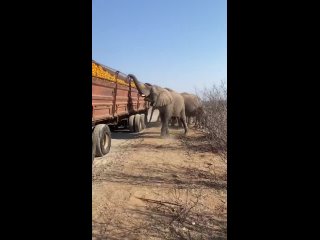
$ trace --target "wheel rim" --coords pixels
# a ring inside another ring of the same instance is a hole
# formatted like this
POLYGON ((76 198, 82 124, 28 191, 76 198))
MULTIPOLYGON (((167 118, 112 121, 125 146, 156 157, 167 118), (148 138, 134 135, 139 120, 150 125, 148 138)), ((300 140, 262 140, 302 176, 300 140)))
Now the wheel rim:
POLYGON ((107 149, 109 144, 109 137, 106 133, 103 139, 103 145, 104 149, 107 149))

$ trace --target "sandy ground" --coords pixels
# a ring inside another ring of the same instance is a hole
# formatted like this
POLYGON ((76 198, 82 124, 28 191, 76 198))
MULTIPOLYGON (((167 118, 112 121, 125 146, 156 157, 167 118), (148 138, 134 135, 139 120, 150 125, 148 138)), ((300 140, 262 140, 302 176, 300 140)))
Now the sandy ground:
POLYGON ((101 158, 96 158, 93 164, 92 221, 92 227, 93 239, 194 239, 226 239, 227 190, 226 163, 218 156, 211 152, 201 132, 191 129, 188 136, 183 136, 183 129, 170 128, 170 138, 160 139, 160 126, 156 123, 149 123, 149 127, 139 134, 130 133, 125 130, 112 132, 112 146, 109 154, 101 158))

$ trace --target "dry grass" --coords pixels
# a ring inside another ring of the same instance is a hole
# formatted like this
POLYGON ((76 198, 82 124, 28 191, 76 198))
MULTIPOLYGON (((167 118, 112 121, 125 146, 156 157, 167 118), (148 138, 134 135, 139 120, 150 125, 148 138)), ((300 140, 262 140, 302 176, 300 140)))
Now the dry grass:
POLYGON ((203 106, 203 110, 201 118, 201 124, 202 128, 206 135, 207 139, 210 143, 215 152, 220 154, 227 161, 227 89, 226 84, 223 82, 218 86, 215 85, 210 88, 206 88, 199 93, 198 94, 202 101, 203 106))

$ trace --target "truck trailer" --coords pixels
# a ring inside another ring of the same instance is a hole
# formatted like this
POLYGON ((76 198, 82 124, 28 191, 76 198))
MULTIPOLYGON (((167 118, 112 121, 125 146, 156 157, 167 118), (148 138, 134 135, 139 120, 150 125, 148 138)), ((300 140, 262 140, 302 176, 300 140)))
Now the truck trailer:
POLYGON ((141 132, 146 126, 148 110, 150 106, 149 102, 145 101, 143 96, 139 94, 138 90, 133 81, 129 76, 119 71, 106 66, 92 60, 92 162, 95 157, 101 157, 107 154, 110 150, 112 137, 110 129, 116 129, 120 127, 128 128, 132 132, 141 132))

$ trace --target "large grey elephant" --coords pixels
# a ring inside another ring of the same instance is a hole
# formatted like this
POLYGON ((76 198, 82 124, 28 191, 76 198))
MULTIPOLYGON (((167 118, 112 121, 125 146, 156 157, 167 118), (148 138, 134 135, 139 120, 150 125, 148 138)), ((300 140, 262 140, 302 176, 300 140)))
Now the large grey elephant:
POLYGON ((155 85, 147 84, 140 83, 137 79, 133 74, 129 74, 128 77, 132 78, 140 94, 145 95, 145 100, 151 102, 151 105, 159 110, 161 122, 162 122, 161 132, 161 136, 168 136, 169 134, 168 121, 173 117, 179 117, 179 119, 183 124, 185 135, 188 131, 186 120, 184 99, 181 94, 171 91, 155 85))
POLYGON ((203 114, 203 109, 202 105, 201 100, 198 96, 188 93, 184 92, 180 94, 183 96, 185 103, 185 111, 187 119, 188 124, 192 123, 191 122, 191 118, 194 117, 195 119, 195 125, 199 124, 202 116, 203 114))
MULTIPOLYGON (((168 121, 170 122, 171 120, 171 125, 174 126, 174 125, 178 120, 179 122, 179 117, 173 117, 168 121)), ((149 122, 151 122, 154 111, 154 110, 159 109, 153 106, 152 108, 150 117, 149 122)), ((170 92, 176 92, 170 88, 163 88, 169 91, 170 92)), ((145 83, 145 85, 152 86, 150 83, 145 83)), ((158 123, 160 119, 160 113, 157 120, 158 123)), ((181 124, 180 128, 181 126, 182 128, 182 124, 180 121, 179 124, 181 124)))
MULTIPOLYGON (((201 119, 203 115, 203 109, 202 105, 201 100, 198 96, 190 93, 189 93, 184 92, 180 94, 183 96, 185 105, 186 122, 187 122, 189 126, 191 123, 191 118, 195 118, 195 126, 196 126, 200 127, 201 119)), ((173 117, 169 120, 171 121, 171 125, 174 126, 177 122, 179 123, 179 127, 182 127, 182 124, 177 117, 173 117)), ((153 107, 151 114, 150 121, 151 121, 153 114, 154 110, 158 108, 153 107)), ((169 88, 163 88, 171 92, 175 92, 175 91, 169 88)), ((145 85, 152 86, 151 84, 147 83, 145 85)))
MULTIPOLYGON (((185 108, 186 120, 189 126, 191 123, 191 119, 194 118, 195 118, 195 126, 196 126, 200 127, 201 123, 201 120, 203 116, 204 110, 203 112, 203 107, 201 101, 201 99, 197 96, 193 94, 184 92, 180 94, 183 96, 185 104, 185 108)), ((172 124, 170 125, 174 126, 177 122, 179 123, 179 127, 182 127, 182 123, 176 119, 173 118, 171 121, 172 124)), ((173 90, 166 88, 167 90, 172 91, 174 91, 173 90)))

